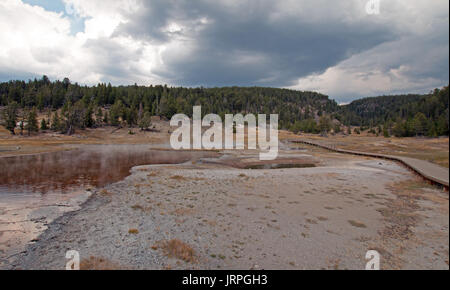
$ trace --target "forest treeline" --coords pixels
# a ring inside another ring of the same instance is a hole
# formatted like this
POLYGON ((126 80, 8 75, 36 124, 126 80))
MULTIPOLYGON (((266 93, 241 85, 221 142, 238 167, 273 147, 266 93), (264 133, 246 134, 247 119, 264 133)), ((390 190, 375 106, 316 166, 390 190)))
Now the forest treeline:
POLYGON ((415 94, 383 96, 367 98, 357 100, 346 106, 342 106, 338 118, 344 124, 366 128, 383 128, 385 134, 387 133, 402 137, 423 135, 431 137, 449 135, 449 87, 447 86, 441 89, 436 89, 431 93, 424 95, 419 95, 415 94))
MULTIPOLYGON (((436 136, 441 135, 448 135, 448 87, 437 89, 429 95, 387 96, 358 100, 346 106, 340 106, 333 100, 323 94, 285 89, 257 87, 191 88, 160 86, 114 86, 102 83, 95 86, 82 86, 66 78, 62 81, 51 81, 44 75, 42 78, 28 81, 12 81, 0 83, 0 104, 3 108, 2 117, 2 124, 13 133, 19 121, 21 129, 30 132, 40 130, 52 130, 70 134, 77 128, 87 128, 107 125, 137 127, 144 129, 150 127, 150 117, 156 115, 170 119, 174 114, 183 113, 192 116, 192 106, 201 105, 203 114, 214 113, 221 115, 242 113, 265 114, 278 113, 280 128, 298 132, 318 133, 331 131, 338 132, 349 126, 361 127, 377 134, 405 136, 422 135, 436 136), (38 125, 36 119, 37 112, 46 112, 47 116, 38 125)), ((347 133, 359 133, 346 129, 347 133)))

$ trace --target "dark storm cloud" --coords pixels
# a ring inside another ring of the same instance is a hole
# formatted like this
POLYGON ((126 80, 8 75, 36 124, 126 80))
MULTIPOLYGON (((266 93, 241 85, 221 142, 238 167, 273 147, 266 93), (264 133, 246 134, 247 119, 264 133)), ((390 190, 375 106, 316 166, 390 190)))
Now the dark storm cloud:
POLYGON ((448 84, 449 72, 449 26, 448 1, 396 0, 381 0, 381 10, 379 15, 367 15, 364 5, 370 0, 247 0, 111 0, 106 2, 98 0, 64 0, 74 5, 83 22, 84 31, 71 35, 73 23, 64 16, 49 12, 38 6, 23 5, 21 1, 0 1, 0 24, 5 28, 0 31, 2 43, 0 58, 0 80, 26 79, 45 74, 52 78, 66 77, 84 84, 107 82, 117 85, 138 83, 143 85, 160 84, 191 86, 268 86, 317 91, 343 102, 364 96, 397 93, 422 93, 448 84))
MULTIPOLYGON (((142 54, 142 49, 130 49, 119 44, 107 38, 100 38, 98 39, 92 39, 85 42, 84 47, 96 55, 96 69, 103 72, 107 72, 107 76, 114 79, 120 79, 128 74, 132 62, 138 61, 142 54), (126 58, 122 57, 126 54, 126 58)), ((107 79, 102 81, 108 81, 107 79)))
POLYGON ((177 37, 183 40, 189 53, 182 58, 176 55, 183 52, 183 47, 169 49, 161 55, 165 66, 154 72, 176 84, 191 86, 203 85, 208 86, 241 85, 282 86, 292 85, 298 78, 323 71, 354 54, 371 48, 381 43, 395 39, 398 35, 386 24, 374 24, 369 18, 351 22, 340 19, 327 19, 325 14, 321 21, 312 21, 303 13, 298 16, 294 13, 276 19, 270 18, 276 2, 260 2, 256 5, 243 5, 237 8, 226 7, 218 2, 188 1, 146 1, 146 6, 126 24, 117 29, 116 34, 126 34, 156 43, 166 43, 177 37), (165 31, 166 26, 174 22, 182 25, 181 31, 171 32, 165 31), (202 18, 207 20, 206 24, 200 23, 202 18))

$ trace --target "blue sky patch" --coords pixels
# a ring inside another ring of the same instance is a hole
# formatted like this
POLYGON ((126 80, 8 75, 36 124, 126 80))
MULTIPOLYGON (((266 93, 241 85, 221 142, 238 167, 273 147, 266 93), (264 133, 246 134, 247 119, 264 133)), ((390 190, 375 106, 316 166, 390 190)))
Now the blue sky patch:
POLYGON ((72 15, 67 13, 64 2, 60 0, 23 0, 23 2, 34 6, 39 6, 45 9, 45 10, 54 12, 59 13, 64 13, 64 15, 70 19, 71 23, 71 34, 75 34, 79 32, 83 32, 85 27, 84 28, 84 23, 85 19, 81 18, 76 15, 72 15))

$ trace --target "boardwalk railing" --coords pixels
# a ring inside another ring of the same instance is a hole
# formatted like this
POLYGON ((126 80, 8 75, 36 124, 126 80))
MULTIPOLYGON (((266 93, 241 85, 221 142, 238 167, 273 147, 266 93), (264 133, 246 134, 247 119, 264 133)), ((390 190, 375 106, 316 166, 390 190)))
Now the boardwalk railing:
POLYGON ((371 157, 394 161, 398 162, 423 178, 430 183, 438 186, 443 188, 448 191, 449 190, 448 169, 433 164, 429 164, 427 161, 419 160, 412 158, 381 154, 348 150, 338 148, 334 145, 326 145, 306 140, 288 140, 293 143, 299 143, 319 147, 328 150, 340 153, 371 157))

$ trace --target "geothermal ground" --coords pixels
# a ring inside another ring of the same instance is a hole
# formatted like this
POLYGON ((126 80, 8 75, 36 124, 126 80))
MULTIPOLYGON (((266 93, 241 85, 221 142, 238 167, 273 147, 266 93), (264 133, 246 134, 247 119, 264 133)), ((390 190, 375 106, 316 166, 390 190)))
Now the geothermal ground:
POLYGON ((64 269, 67 261, 65 255, 68 250, 80 251, 82 269, 365 269, 367 250, 376 250, 381 254, 381 269, 449 269, 449 244, 449 208, 448 193, 426 184, 403 167, 392 162, 332 153, 312 147, 286 144, 279 157, 281 164, 289 163, 291 168, 265 169, 243 169, 266 167, 257 165, 257 153, 247 151, 220 151, 222 157, 196 158, 182 164, 137 166, 133 168, 131 175, 118 182, 92 190, 92 194, 79 210, 66 213, 49 224, 47 229, 4 267, 11 269, 64 269))
MULTIPOLYGON (((286 140, 303 138, 280 130, 281 150, 275 162, 260 162, 256 151, 184 152, 167 151, 170 128, 167 122, 154 120, 153 132, 141 132, 137 130, 108 128, 80 131, 73 136, 48 133, 30 137, 12 136, 0 130, 0 260, 0 269, 65 269, 67 250, 76 250, 81 254, 81 269, 365 269, 367 250, 380 252, 382 269, 449 269, 449 193, 428 184, 403 167, 393 162, 329 152, 315 147, 290 143, 286 140)), ((354 135, 321 137, 305 136, 348 149, 413 157, 448 167, 448 139, 387 138, 354 135)))

